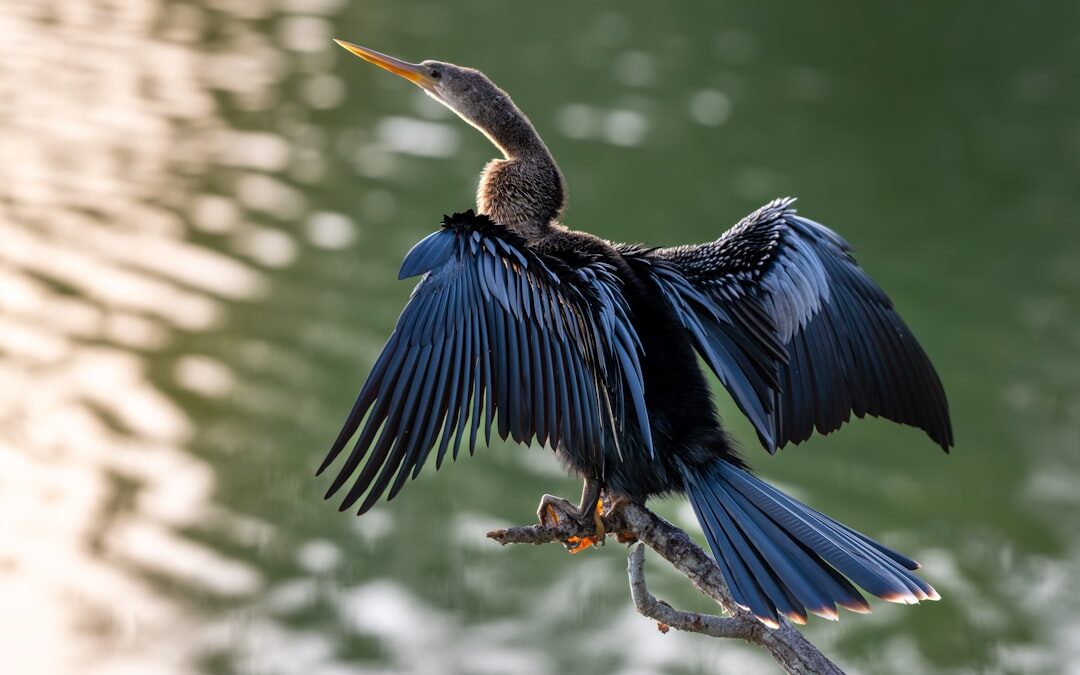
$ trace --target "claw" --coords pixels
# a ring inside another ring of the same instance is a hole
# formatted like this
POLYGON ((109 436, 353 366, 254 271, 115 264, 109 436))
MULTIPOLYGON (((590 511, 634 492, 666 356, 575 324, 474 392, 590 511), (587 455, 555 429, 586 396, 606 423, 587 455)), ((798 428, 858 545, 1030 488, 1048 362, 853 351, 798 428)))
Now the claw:
POLYGON ((546 506, 546 513, 551 520, 556 525, 558 525, 560 521, 558 514, 552 505, 548 504, 546 506))
POLYGON ((589 548, 597 544, 597 540, 591 536, 579 537, 575 537, 568 538, 566 544, 575 544, 572 548, 568 548, 568 552, 571 554, 576 554, 589 548))
POLYGON ((538 521, 543 525, 547 526, 559 524, 561 519, 559 513, 567 514, 571 512, 573 505, 566 500, 551 495, 545 494, 542 498, 539 506, 537 512, 538 521))
POLYGON ((604 508, 602 499, 597 501, 597 505, 592 515, 594 525, 596 532, 596 536, 571 537, 566 541, 568 552, 572 554, 576 554, 589 548, 595 546, 601 546, 605 543, 606 529, 602 517, 604 508))
POLYGON ((606 527, 603 521, 602 515, 604 510, 603 499, 599 499, 593 516, 593 520, 596 533, 596 543, 602 546, 605 542, 606 536, 606 527))
MULTIPOLYGON (((595 531, 595 535, 569 537, 564 543, 570 553, 575 554, 593 546, 603 544, 607 533, 606 527, 602 518, 604 511, 604 504, 602 500, 597 501, 595 509, 590 509, 592 513, 588 513, 586 506, 576 506, 564 499, 544 494, 537 511, 538 520, 541 524, 547 526, 558 525, 564 519, 569 519, 577 523, 583 528, 587 528, 590 514, 595 531)), ((587 499, 583 495, 583 502, 588 503, 587 499)))

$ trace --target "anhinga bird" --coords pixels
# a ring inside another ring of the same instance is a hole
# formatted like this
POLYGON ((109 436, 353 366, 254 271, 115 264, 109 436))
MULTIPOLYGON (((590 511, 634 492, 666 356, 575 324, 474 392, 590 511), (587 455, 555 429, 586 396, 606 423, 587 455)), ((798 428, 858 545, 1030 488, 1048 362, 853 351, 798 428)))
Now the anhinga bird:
POLYGON ((477 70, 437 61, 412 64, 339 40, 344 49, 414 83, 488 137, 504 156, 485 165, 473 210, 444 218, 441 229, 422 240, 406 255, 398 278, 422 276, 319 472, 331 465, 358 430, 360 435, 329 489, 327 498, 352 481, 341 506, 367 512, 385 492, 392 499, 436 449, 436 468, 467 434, 470 453, 481 430, 525 444, 545 444, 585 482, 581 504, 571 511, 565 501, 544 496, 542 520, 553 505, 583 523, 592 523, 600 496, 642 504, 654 495, 687 494, 733 597, 766 624, 776 627, 780 613, 802 623, 809 612, 836 619, 836 604, 863 613, 870 607, 853 584, 889 601, 913 603, 939 595, 913 573, 915 562, 795 500, 751 474, 723 430, 697 357, 702 356, 755 427, 768 452, 838 428, 851 416, 874 415, 921 428, 947 452, 953 441, 946 398, 935 369, 884 293, 857 265, 846 242, 826 227, 796 214, 791 199, 777 199, 748 216, 713 242, 667 249, 614 243, 560 224, 566 190, 560 170, 532 124, 503 91, 477 70))

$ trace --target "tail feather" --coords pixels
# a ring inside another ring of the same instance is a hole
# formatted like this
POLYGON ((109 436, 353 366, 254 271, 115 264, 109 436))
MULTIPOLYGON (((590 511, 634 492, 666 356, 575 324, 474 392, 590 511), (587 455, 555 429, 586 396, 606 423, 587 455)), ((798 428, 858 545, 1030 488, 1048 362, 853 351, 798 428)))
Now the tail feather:
POLYGON ((742 505, 742 511, 746 519, 756 528, 757 534, 754 541, 762 541, 769 552, 769 561, 785 579, 790 579, 792 589, 808 611, 834 621, 837 617, 835 603, 847 607, 869 608, 859 591, 845 578, 837 574, 830 574, 828 569, 822 567, 816 555, 798 541, 793 539, 744 496, 736 492, 731 496, 742 505))
POLYGON ((772 541, 764 537, 757 531, 747 515, 730 499, 730 495, 720 494, 720 499, 730 523, 729 529, 729 539, 733 541, 743 560, 757 579, 763 580, 762 585, 768 597, 775 602, 778 611, 798 622, 805 623, 807 599, 799 591, 804 590, 805 585, 796 583, 785 585, 781 578, 801 579, 801 574, 796 570, 792 570, 788 561, 776 558, 772 541), (749 543, 760 541, 769 545, 755 547, 749 543), (782 598, 782 602, 775 601, 782 598))
POLYGON ((852 530, 804 505, 740 469, 725 464, 721 469, 725 474, 725 478, 771 517, 775 519, 834 567, 869 592, 890 601, 914 604, 920 599, 928 599, 934 589, 907 570, 919 568, 917 563, 861 535, 857 537, 851 535, 852 530), (910 564, 900 563, 896 558, 902 558, 910 564))
MULTIPOLYGON (((909 570, 917 570, 920 566, 918 562, 875 541, 853 529, 813 509, 807 511, 814 519, 828 527, 833 528, 854 538, 866 545, 887 556, 909 570)), ((806 507, 773 486, 762 481, 755 481, 760 489, 786 503, 790 503, 804 510, 806 507)))
POLYGON ((724 461, 704 468, 683 468, 684 482, 694 510, 736 602, 750 610, 764 624, 776 627, 780 613, 802 624, 808 612, 832 619, 837 617, 836 604, 863 614, 871 609, 853 583, 886 600, 911 604, 940 598, 931 586, 910 572, 919 567, 915 561, 802 504, 744 470, 724 461))
MULTIPOLYGON (((691 502, 700 521, 705 523, 706 536, 733 595, 737 602, 751 610, 762 623, 774 628, 779 626, 775 605, 776 601, 770 601, 761 587, 760 583, 749 569, 723 526, 727 518, 713 513, 713 503, 696 501, 691 492, 691 502)), ((782 598, 779 603, 784 604, 782 598)))

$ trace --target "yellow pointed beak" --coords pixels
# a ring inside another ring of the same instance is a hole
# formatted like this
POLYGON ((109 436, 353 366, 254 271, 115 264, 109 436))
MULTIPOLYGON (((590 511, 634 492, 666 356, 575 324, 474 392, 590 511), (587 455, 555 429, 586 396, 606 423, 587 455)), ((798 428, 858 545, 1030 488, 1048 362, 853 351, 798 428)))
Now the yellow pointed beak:
POLYGON ((334 41, 340 46, 356 56, 404 78, 429 91, 434 91, 435 80, 429 76, 424 68, 417 64, 412 64, 343 40, 335 39, 334 41))

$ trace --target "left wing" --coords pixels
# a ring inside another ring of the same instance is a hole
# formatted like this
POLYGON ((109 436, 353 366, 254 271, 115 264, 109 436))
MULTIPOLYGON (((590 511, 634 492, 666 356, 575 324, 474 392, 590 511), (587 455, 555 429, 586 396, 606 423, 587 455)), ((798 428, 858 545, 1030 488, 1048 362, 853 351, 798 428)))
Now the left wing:
POLYGON ((839 428, 851 416, 873 415, 921 428, 946 451, 954 442, 944 390, 932 364, 883 291, 857 265, 846 242, 828 228, 795 214, 791 199, 777 199, 746 217, 715 241, 699 245, 649 250, 624 247, 623 256, 657 284, 674 308, 698 349, 753 424, 767 451, 806 440, 815 429, 824 434, 839 428))
POLYGON ((492 424, 497 420, 499 436, 527 444, 534 440, 593 457, 602 468, 604 448, 617 445, 627 419, 635 424, 645 450, 652 452, 640 361, 641 346, 629 318, 620 283, 609 264, 597 262, 574 268, 531 250, 517 234, 471 211, 443 220, 443 228, 418 243, 406 256, 398 278, 424 274, 363 387, 350 414, 318 473, 330 466, 359 429, 359 437, 326 494, 330 498, 368 458, 340 507, 346 509, 367 493, 357 513, 367 512, 388 487, 391 500, 411 474, 414 479, 437 444, 437 469, 452 444, 454 459, 467 428, 471 454, 481 427, 489 441, 492 424))

